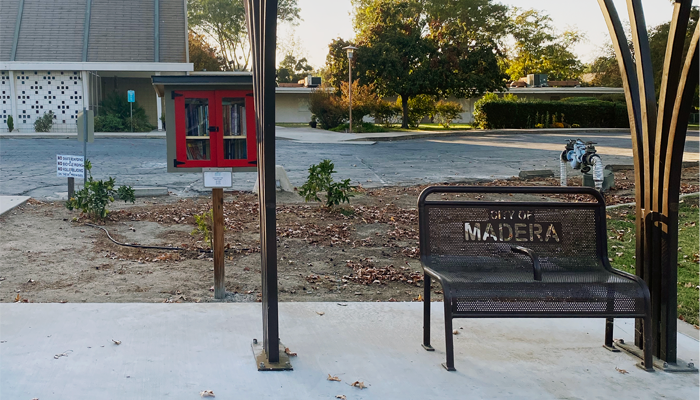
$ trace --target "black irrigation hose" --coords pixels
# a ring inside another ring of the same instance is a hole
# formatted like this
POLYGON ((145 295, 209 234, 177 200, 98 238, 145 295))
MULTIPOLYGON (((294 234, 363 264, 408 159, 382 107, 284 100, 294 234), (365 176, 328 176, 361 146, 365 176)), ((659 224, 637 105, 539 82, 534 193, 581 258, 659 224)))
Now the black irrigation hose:
MULTIPOLYGON (((135 244, 123 243, 116 241, 105 228, 100 226, 89 223, 84 223, 84 225, 96 228, 101 229, 106 233, 108 238, 114 243, 120 246, 130 247, 134 248, 151 249, 161 250, 176 251, 182 251, 191 250, 186 248, 176 247, 154 246, 139 245, 135 244)), ((210 250, 196 249, 201 253, 211 253, 214 251, 210 250)), ((227 249, 224 251, 229 250, 248 251, 252 249, 246 248, 240 249, 227 249)))

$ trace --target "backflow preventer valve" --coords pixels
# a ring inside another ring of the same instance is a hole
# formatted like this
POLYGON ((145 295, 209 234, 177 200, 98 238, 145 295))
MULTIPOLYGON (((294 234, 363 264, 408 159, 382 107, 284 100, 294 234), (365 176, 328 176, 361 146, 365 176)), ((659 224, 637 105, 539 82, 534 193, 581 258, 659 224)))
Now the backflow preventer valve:
POLYGON ((568 162, 574 170, 579 170, 584 174, 592 172, 593 180, 597 190, 602 190, 604 178, 604 166, 600 157, 597 155, 594 142, 584 142, 580 139, 571 139, 567 141, 565 150, 561 153, 560 162, 561 186, 567 186, 567 176, 566 167, 568 162))

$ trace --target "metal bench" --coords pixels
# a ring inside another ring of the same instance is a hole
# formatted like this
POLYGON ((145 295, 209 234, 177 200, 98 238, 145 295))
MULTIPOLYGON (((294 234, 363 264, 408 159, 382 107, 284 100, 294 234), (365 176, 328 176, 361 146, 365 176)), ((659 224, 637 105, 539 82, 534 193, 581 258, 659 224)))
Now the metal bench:
POLYGON ((430 343, 430 312, 431 280, 435 279, 442 286, 444 298, 446 361, 443 365, 448 371, 455 371, 452 318, 575 318, 606 318, 605 347, 613 351, 613 318, 643 318, 644 342, 642 369, 653 372, 649 290, 640 277, 611 268, 607 253, 606 211, 603 197, 595 189, 575 187, 429 187, 421 193, 418 201, 421 262, 424 270, 424 328, 423 347, 429 351, 434 350, 430 343), (589 198, 590 202, 543 201, 539 199, 548 194, 572 195, 589 198), (491 199, 465 200, 456 198, 455 194, 479 194, 491 199), (538 201, 522 201, 517 199, 537 194, 538 201), (441 194, 455 198, 447 201, 441 194))

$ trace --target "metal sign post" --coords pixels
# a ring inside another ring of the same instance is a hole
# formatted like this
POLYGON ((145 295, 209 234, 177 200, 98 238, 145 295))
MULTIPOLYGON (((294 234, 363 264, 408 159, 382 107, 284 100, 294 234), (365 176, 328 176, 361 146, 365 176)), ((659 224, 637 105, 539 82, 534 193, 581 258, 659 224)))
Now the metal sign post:
POLYGON ((133 132, 133 104, 135 101, 135 91, 133 90, 128 90, 128 101, 130 105, 130 114, 131 128, 131 132, 133 132))
MULTIPOLYGON (((87 160, 86 150, 87 146, 87 142, 94 142, 94 114, 92 110, 88 110, 85 108, 83 108, 83 112, 78 115, 77 125, 78 129, 78 140, 82 141, 83 145, 83 159, 87 160)), ((83 174, 84 184, 86 184, 87 180, 87 174, 83 174)), ((70 182, 69 185, 70 188, 70 182)))

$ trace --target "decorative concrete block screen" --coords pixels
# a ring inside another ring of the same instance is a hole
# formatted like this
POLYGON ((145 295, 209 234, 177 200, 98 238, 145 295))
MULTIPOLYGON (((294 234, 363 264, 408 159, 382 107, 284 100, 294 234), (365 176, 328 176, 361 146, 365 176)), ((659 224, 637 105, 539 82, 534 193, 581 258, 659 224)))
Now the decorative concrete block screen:
POLYGON ((9 75, 7 71, 0 71, 0 121, 2 121, 2 125, 0 127, 0 131, 3 132, 7 130, 7 119, 11 112, 11 92, 9 80, 9 75))
POLYGON ((15 102, 17 111, 14 120, 15 128, 22 132, 30 132, 34 130, 34 124, 35 120, 50 111, 54 113, 53 132, 72 132, 76 130, 77 117, 83 106, 83 83, 79 71, 14 71, 14 95, 11 95, 9 72, 3 70, 0 75, 0 85, 2 93, 2 118, 3 124, 2 128, 6 129, 7 116, 11 114, 12 107, 11 102, 15 102))

